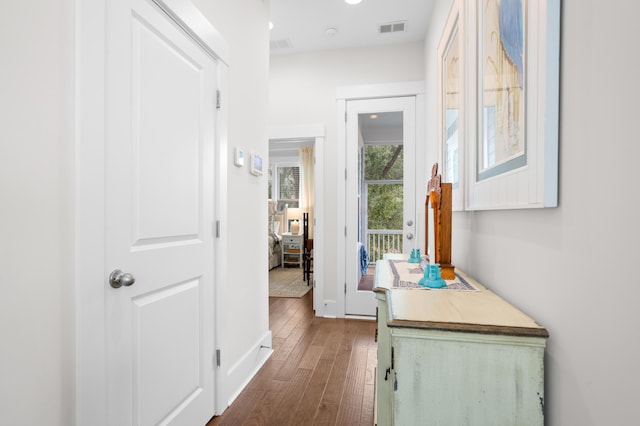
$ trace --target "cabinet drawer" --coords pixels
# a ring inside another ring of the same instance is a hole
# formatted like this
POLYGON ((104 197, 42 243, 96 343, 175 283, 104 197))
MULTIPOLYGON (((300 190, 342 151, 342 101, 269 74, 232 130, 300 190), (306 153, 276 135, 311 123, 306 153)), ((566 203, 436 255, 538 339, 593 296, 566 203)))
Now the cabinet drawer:
POLYGON ((298 236, 296 236, 284 235, 282 239, 283 244, 296 244, 300 245, 301 243, 301 238, 298 236))

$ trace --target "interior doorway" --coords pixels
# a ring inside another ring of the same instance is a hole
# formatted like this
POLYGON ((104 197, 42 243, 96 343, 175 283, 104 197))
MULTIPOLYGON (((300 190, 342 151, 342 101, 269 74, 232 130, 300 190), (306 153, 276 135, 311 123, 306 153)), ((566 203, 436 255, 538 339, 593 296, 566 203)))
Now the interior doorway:
POLYGON ((317 315, 322 315, 322 307, 320 301, 324 292, 324 215, 323 174, 324 126, 311 126, 272 129, 269 141, 269 186, 269 260, 270 278, 274 271, 278 274, 286 273, 285 279, 294 273, 298 282, 301 278, 303 285, 313 289, 313 305, 317 315), (281 260, 278 262, 272 248, 274 238, 279 238, 281 260), (305 249, 312 250, 312 261, 305 256, 305 249), (304 229, 303 222, 306 218, 308 227, 304 229), (311 176, 304 173, 312 170, 311 176))
POLYGON ((268 191, 269 205, 268 220, 269 234, 268 239, 269 297, 300 297, 313 289, 313 252, 314 230, 312 226, 315 207, 314 198, 314 138, 294 140, 271 140, 269 144, 268 179, 268 191))

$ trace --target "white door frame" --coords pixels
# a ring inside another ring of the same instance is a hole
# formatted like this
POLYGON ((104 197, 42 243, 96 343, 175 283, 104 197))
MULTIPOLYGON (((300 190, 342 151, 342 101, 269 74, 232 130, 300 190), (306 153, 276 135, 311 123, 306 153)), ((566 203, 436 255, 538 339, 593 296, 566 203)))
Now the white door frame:
MULTIPOLYGON (((346 127, 347 101, 355 100, 415 96, 416 120, 416 153, 417 163, 415 180, 417 200, 424 199, 426 192, 426 169, 431 167, 419 167, 420 163, 426 161, 425 120, 425 85, 423 81, 339 87, 336 92, 337 110, 337 147, 346 147, 346 127)), ((336 239, 338 243, 336 249, 337 262, 336 273, 336 301, 334 308, 336 317, 345 317, 345 307, 346 248, 345 244, 341 244, 345 237, 347 223, 346 208, 346 187, 347 183, 346 154, 345 150, 337 149, 336 170, 340 175, 344 169, 345 179, 338 179, 337 192, 337 204, 336 239)), ((424 235, 419 235, 418 245, 423 246, 424 235)), ((351 171, 352 174, 358 171, 351 171)))
POLYGON ((324 303, 320 302, 324 300, 324 274, 325 244, 326 238, 325 234, 324 219, 325 204, 324 197, 324 153, 325 129, 324 125, 316 124, 314 125, 275 127, 271 128, 269 132, 269 140, 306 139, 314 139, 314 154, 315 158, 314 173, 314 217, 315 221, 314 240, 314 253, 313 272, 314 289, 313 290, 313 307, 317 316, 324 316, 324 303))
MULTIPOLYGON (((374 316, 376 303, 373 291, 357 291, 360 263, 356 264, 360 258, 356 252, 357 242, 367 243, 364 239, 367 234, 367 221, 359 221, 367 211, 367 194, 362 185, 364 166, 359 164, 362 157, 361 149, 367 146, 360 133, 360 114, 382 113, 394 111, 402 113, 402 139, 394 142, 403 144, 403 176, 408 177, 403 180, 403 211, 401 235, 404 251, 415 244, 409 234, 416 234, 416 199, 415 195, 416 151, 416 119, 415 96, 403 96, 403 97, 351 100, 347 102, 346 149, 345 157, 347 170, 345 206, 347 231, 345 237, 347 251, 345 255, 345 315, 364 316, 374 316), (359 193, 360 197, 355 196, 359 193)), ((387 139, 387 143, 393 143, 387 139)))
MULTIPOLYGON (((105 265, 104 201, 105 191, 105 56, 106 24, 105 20, 106 0, 85 1, 75 0, 75 36, 74 131, 75 159, 74 163, 75 197, 74 213, 75 217, 74 255, 75 271, 75 315, 76 371, 75 424, 107 425, 107 394, 105 292, 108 288, 107 279, 104 275, 105 265)), ((153 0, 185 30, 204 50, 218 61, 218 88, 224 91, 228 77, 229 49, 227 43, 196 7, 188 0, 153 0)), ((227 116, 223 101, 217 124, 217 191, 215 198, 217 216, 224 225, 227 211, 225 180, 227 168, 227 116)), ((216 283, 223 282, 227 275, 225 254, 226 234, 222 229, 221 238, 216 239, 216 283)), ((225 375, 217 374, 215 408, 224 407, 220 379, 225 375)), ((216 292, 216 326, 218 331, 221 326, 219 314, 224 296, 216 292)), ((220 347, 219 338, 216 347, 220 347)))

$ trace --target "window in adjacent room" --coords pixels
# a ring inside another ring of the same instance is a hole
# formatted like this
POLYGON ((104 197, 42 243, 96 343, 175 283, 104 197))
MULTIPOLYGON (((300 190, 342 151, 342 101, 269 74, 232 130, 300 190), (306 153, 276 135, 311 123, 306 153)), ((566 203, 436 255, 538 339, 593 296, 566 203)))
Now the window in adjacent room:
POLYGON ((282 210, 287 205, 290 207, 298 207, 300 194, 300 168, 299 164, 283 163, 270 164, 268 178, 269 198, 278 201, 277 209, 282 210))

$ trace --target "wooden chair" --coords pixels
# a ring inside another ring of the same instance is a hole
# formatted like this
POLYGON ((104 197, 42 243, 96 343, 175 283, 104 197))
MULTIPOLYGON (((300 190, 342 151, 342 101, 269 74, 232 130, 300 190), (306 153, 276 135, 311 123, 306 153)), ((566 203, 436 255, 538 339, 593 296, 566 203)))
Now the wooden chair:
POLYGON ((310 280, 310 276, 313 271, 312 269, 312 263, 313 259, 312 255, 313 245, 313 239, 309 239, 309 220, 308 213, 303 213, 303 260, 302 258, 303 266, 303 280, 307 282, 307 286, 311 284, 310 280))

